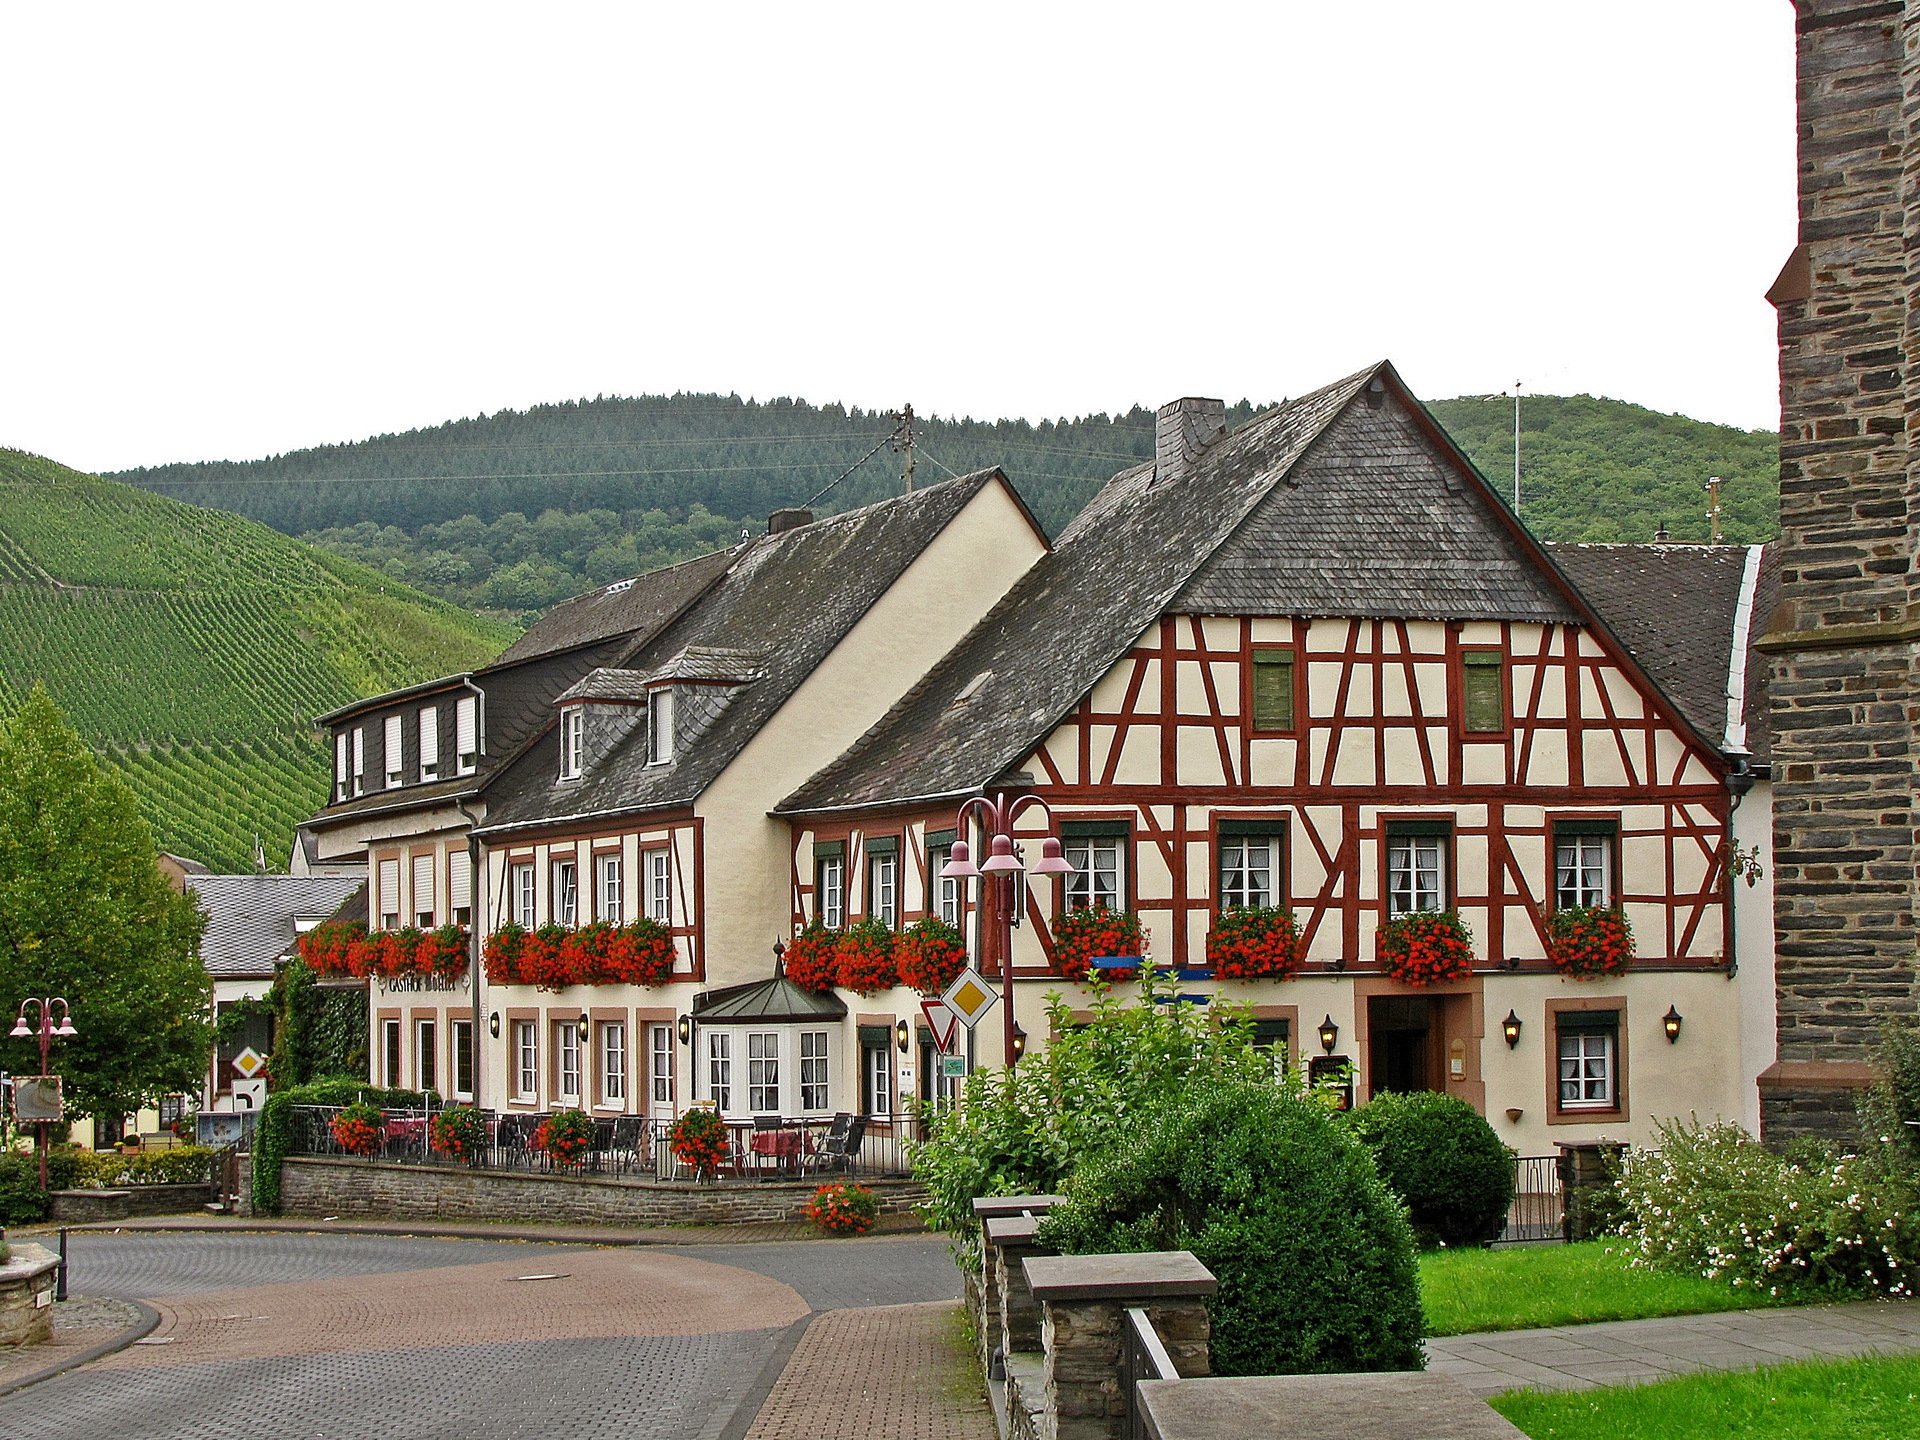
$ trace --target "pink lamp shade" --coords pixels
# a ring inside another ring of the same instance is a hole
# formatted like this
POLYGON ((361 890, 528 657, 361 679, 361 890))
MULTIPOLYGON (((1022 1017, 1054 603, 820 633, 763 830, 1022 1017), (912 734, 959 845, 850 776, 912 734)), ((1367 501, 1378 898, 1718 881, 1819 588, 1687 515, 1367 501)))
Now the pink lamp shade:
POLYGON ((969 844, 964 840, 956 840, 952 846, 949 860, 940 872, 941 878, 960 879, 977 877, 981 872, 971 861, 969 844))
POLYGON ((1024 868, 1013 852, 1013 842, 1010 836, 998 833, 992 839, 992 852, 989 858, 981 867, 981 874, 1017 872, 1024 868))
POLYGON ((1058 875, 1075 873, 1075 867, 1064 858, 1060 840, 1050 835, 1043 839, 1041 859, 1032 867, 1035 874, 1058 875))
POLYGON ((17 1020, 15 1025, 8 1034, 15 1038, 30 1036, 33 1033, 29 1027, 23 1012, 17 1020))

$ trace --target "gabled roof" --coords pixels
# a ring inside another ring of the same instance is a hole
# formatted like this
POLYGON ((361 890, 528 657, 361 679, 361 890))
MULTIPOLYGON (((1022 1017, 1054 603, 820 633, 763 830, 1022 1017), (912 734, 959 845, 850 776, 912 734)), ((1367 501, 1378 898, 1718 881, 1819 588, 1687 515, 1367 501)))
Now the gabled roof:
POLYGON ((365 882, 350 876, 301 876, 270 874, 220 875, 198 874, 187 877, 187 887, 209 919, 199 949, 204 968, 215 978, 271 978, 276 960, 293 948, 298 920, 322 921, 332 916, 365 882))
POLYGON ((724 574, 739 552, 737 548, 715 552, 615 583, 559 603, 517 639, 486 671, 623 635, 650 635, 669 623, 724 574))
POLYGON ((694 998, 692 1015, 698 1023, 772 1023, 843 1019, 848 1012, 845 1003, 833 994, 808 991, 781 975, 761 981, 742 984, 702 993, 694 998))
POLYGON ((868 735, 781 803, 778 814, 956 797, 990 784, 1028 755, 1159 616, 1168 612, 1570 620, 1578 613, 1549 570, 1529 554, 1520 529, 1384 362, 1263 414, 1202 452, 1184 474, 1159 479, 1150 465, 1123 472, 1111 480, 992 611, 868 735))
POLYGON ((1737 683, 1741 691, 1737 712, 1745 726, 1745 747, 1756 764, 1766 764, 1771 751, 1767 690, 1769 667, 1765 655, 1753 649, 1778 598, 1778 546, 1766 546, 1754 566, 1750 547, 1658 544, 1550 544, 1547 548, 1554 561, 1583 594, 1642 669, 1703 737, 1727 745, 1729 725, 1729 689, 1737 683), (1746 653, 1735 650, 1735 636, 1740 632, 1744 600, 1746 653))
POLYGON ((698 724, 698 732, 677 735, 672 763, 648 766, 639 728, 592 766, 584 780, 560 784, 551 732, 489 790, 487 822, 482 832, 689 804, 716 778, 932 540, 990 483, 1008 483, 997 468, 950 479, 912 493, 764 537, 737 554, 732 565, 682 616, 621 662, 622 668, 663 676, 701 653, 745 652, 761 656, 755 681, 732 690, 697 715, 681 712, 675 728, 698 724))

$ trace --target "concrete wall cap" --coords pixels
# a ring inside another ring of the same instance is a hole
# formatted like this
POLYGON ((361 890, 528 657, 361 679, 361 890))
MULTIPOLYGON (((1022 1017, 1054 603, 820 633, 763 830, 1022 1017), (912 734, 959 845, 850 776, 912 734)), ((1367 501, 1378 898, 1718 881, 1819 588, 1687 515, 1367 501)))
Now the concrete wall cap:
POLYGON ((1032 1243, 1036 1232, 1042 1221, 1041 1217, 1021 1215, 988 1218, 985 1222, 985 1232, 988 1240, 995 1244, 1011 1244, 1032 1243))
POLYGON ((1302 1416, 1312 1417, 1312 1433, 1333 1440, 1364 1436, 1371 1440, 1426 1440, 1439 1435, 1454 1440, 1514 1440, 1524 1434, 1452 1377, 1432 1373, 1392 1372, 1352 1375, 1226 1377, 1142 1382, 1138 1390, 1151 1440, 1211 1440, 1220 1436, 1298 1434, 1302 1416))
POLYGON ((1218 1288, 1217 1278, 1188 1251, 1034 1257, 1022 1261, 1033 1296, 1041 1301, 1109 1300, 1119 1301, 1212 1295, 1218 1288))
POLYGON ((59 1266, 59 1256, 45 1247, 29 1242, 12 1242, 10 1259, 0 1267, 0 1282, 15 1282, 39 1276, 59 1266))
POLYGON ((994 1217, 1017 1216, 1027 1212, 1043 1213, 1053 1206, 1064 1202, 1064 1196, 1052 1194, 1030 1194, 1010 1196, 978 1197, 971 1202, 975 1218, 983 1220, 994 1217))

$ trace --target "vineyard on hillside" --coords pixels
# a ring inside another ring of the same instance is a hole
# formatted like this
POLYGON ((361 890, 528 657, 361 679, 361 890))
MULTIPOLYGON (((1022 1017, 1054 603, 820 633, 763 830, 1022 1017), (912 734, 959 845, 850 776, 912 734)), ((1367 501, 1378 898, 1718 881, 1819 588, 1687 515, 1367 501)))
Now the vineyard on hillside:
POLYGON ((133 787, 162 847, 223 870, 249 869, 256 833, 274 867, 285 865, 294 825, 325 798, 327 757, 310 728, 313 716, 353 699, 486 662, 512 638, 511 630, 420 594, 354 562, 326 554, 234 514, 194 507, 14 451, 0 450, 0 713, 12 708, 34 682, 43 683, 79 730, 133 787))

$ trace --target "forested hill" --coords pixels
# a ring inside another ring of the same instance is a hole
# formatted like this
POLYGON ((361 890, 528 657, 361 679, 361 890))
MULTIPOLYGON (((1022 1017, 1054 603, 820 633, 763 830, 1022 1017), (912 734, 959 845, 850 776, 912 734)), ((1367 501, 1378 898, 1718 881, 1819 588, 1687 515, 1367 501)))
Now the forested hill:
MULTIPOLYGON (((684 395, 573 401, 252 461, 165 466, 125 472, 118 478, 196 503, 239 511, 463 605, 515 612, 532 611, 585 588, 730 543, 778 507, 805 503, 854 466, 814 507, 827 512, 870 502, 899 490, 901 457, 883 444, 893 417, 831 405, 684 395)), ((1664 521, 1675 540, 1707 538, 1705 480, 1723 477, 1723 530, 1730 540, 1764 538, 1775 531, 1775 435, 1700 423, 1612 400, 1541 396, 1522 402, 1523 518, 1549 540, 1647 540, 1664 521)), ((1108 476, 1152 454, 1152 413, 1137 407, 1124 413, 1050 422, 922 419, 918 471, 923 480, 1000 463, 1050 531, 1057 531, 1108 476)), ((1509 493, 1513 444, 1510 400, 1441 400, 1431 408, 1503 494, 1509 493)), ((1239 425, 1259 408, 1243 401, 1229 415, 1239 425)))
POLYGON ((13 450, 0 449, 0 715, 12 709, 36 681, 43 683, 71 721, 131 785, 162 847, 223 870, 249 869, 255 833, 274 868, 284 867, 294 825, 325 799, 329 758, 311 730, 311 717, 353 699, 486 662, 512 640, 512 628, 467 613, 239 516, 176 502, 13 450))

